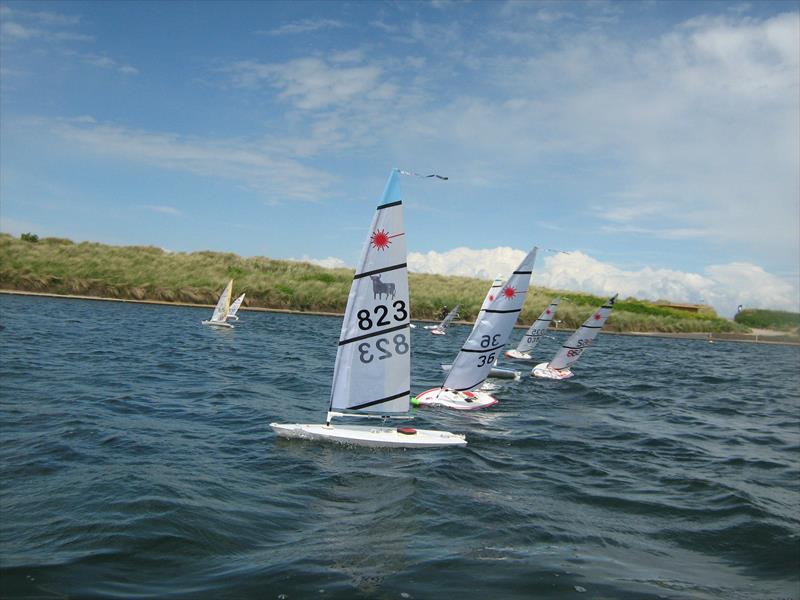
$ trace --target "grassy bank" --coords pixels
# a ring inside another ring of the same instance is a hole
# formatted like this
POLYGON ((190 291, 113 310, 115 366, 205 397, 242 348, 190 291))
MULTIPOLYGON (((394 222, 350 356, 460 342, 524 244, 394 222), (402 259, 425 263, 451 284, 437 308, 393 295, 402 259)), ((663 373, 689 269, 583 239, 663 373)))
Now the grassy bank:
MULTIPOLYGON (((306 263, 256 257, 244 258, 234 254, 217 252, 171 253, 154 247, 132 246, 124 247, 54 238, 25 241, 0 233, 0 287, 13 290, 174 302, 213 304, 228 278, 234 278, 234 293, 247 292, 246 306, 307 311, 343 312, 353 275, 349 269, 327 269, 306 263)), ((625 299, 618 302, 605 328, 612 331, 669 332, 720 332, 747 331, 747 327, 718 317, 711 308, 693 314, 634 299, 625 299)), ((489 285, 488 280, 412 273, 410 277, 413 318, 435 318, 443 306, 461 305, 461 317, 466 320, 474 319, 489 285)), ((562 299, 558 314, 562 327, 576 327, 606 299, 586 294, 556 291, 532 285, 519 321, 531 323, 554 296, 560 295, 562 299)))
POLYGON ((795 313, 783 311, 756 309, 746 309, 739 312, 735 317, 735 321, 740 324, 748 327, 790 332, 796 332, 800 331, 800 313, 795 313))

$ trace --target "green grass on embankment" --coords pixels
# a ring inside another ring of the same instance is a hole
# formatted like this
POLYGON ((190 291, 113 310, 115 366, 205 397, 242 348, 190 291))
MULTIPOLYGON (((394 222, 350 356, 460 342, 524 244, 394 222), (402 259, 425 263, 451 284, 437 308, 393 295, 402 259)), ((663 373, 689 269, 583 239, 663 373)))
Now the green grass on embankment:
POLYGON ((773 310, 757 309, 746 309, 741 311, 735 316, 734 320, 738 323, 747 327, 791 332, 800 330, 800 313, 773 310))
MULTIPOLYGON (((205 251, 189 253, 168 252, 156 247, 136 246, 121 247, 89 242, 74 243, 57 237, 25 241, 0 233, 0 287, 13 290, 127 299, 214 304, 227 279, 234 278, 234 293, 247 292, 245 306, 323 312, 344 312, 353 273, 350 269, 327 269, 306 263, 257 257, 246 258, 230 253, 205 251)), ((694 314, 630 298, 618 301, 605 329, 611 331, 654 332, 720 332, 747 331, 746 327, 721 318, 710 307, 694 314)), ((481 279, 412 273, 410 277, 412 316, 417 319, 435 319, 444 304, 450 307, 461 304, 460 316, 465 320, 474 319, 490 283, 481 279)), ((553 298, 560 295, 562 299, 557 316, 562 321, 561 327, 578 327, 606 298, 581 293, 561 292, 531 285, 519 322, 530 324, 553 298)))

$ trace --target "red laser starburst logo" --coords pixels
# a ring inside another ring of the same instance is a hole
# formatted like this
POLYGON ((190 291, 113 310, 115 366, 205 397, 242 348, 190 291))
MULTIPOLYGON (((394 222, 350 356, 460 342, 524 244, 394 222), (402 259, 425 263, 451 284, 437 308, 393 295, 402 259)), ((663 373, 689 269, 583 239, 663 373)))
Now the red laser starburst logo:
POLYGON ((546 309, 545 314, 549 315, 551 314, 551 310, 550 309, 546 309))
POLYGON ((601 317, 600 313, 596 313, 593 318, 595 319, 593 320, 600 320, 601 318, 601 317))
POLYGON ((515 288, 511 287, 508 287, 504 288, 502 293, 506 299, 510 300, 514 298, 516 294, 516 292, 515 288))
POLYGON ((386 250, 391 243, 393 237, 394 238, 403 235, 402 233, 391 235, 385 229, 380 229, 371 234, 370 241, 371 245, 379 251, 386 250))
POLYGON ((495 299, 494 295, 490 294, 488 298, 490 302, 494 300, 495 299))

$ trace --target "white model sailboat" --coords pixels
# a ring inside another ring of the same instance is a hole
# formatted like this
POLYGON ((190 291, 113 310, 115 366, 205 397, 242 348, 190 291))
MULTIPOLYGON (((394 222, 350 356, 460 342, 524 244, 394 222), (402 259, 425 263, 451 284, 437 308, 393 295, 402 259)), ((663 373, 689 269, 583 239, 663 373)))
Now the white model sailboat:
POLYGON ((439 431, 387 427, 331 424, 333 417, 389 418, 407 413, 410 407, 410 315, 405 234, 397 170, 393 170, 386 185, 381 203, 377 208, 356 271, 346 307, 335 364, 329 408, 325 424, 270 424, 279 437, 300 438, 368 446, 409 448, 466 445, 465 436, 439 431))
POLYGON ((234 300, 229 309, 227 315, 227 319, 239 320, 237 313, 245 297, 245 293, 243 293, 234 300))
POLYGON ((490 294, 493 298, 480 313, 473 329, 456 358, 442 387, 428 390, 418 395, 413 402, 419 406, 437 405, 460 410, 470 410, 487 407, 498 401, 486 392, 475 391, 481 386, 491 371, 499 353, 508 341, 511 331, 524 302, 537 252, 537 248, 533 248, 496 295, 490 294))
POLYGON ((521 360, 531 360, 530 351, 537 346, 539 342, 546 332, 554 318, 560 299, 556 297, 545 309, 525 333, 516 348, 505 352, 505 356, 512 359, 521 360))
POLYGON ((582 354, 592 343, 610 315, 617 297, 615 294, 577 329, 565 342, 550 362, 536 365, 532 371, 532 376, 551 379, 568 379, 574 375, 570 368, 579 358, 582 354))
POLYGON ((222 292, 212 315, 211 319, 202 321, 202 324, 222 327, 233 328, 233 325, 226 322, 226 320, 230 306, 233 282, 232 278, 222 292))
POLYGON ((458 311, 461 305, 456 305, 445 317, 439 324, 430 329, 430 333, 436 335, 446 335, 446 331, 456 316, 458 316, 458 311))

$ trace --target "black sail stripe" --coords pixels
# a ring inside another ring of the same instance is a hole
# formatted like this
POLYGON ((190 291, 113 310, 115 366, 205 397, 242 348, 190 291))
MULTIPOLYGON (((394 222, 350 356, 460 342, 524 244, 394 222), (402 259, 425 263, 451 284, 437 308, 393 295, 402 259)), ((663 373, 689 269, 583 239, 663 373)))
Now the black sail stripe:
POLYGON ((500 310, 486 309, 482 312, 493 313, 517 313, 521 312, 521 309, 509 310, 500 310))
POLYGON ((562 345, 562 348, 567 349, 571 349, 575 350, 588 348, 589 347, 588 345, 580 347, 562 345))
POLYGON ((360 273, 355 275, 353 279, 357 279, 389 271, 403 268, 407 267, 407 263, 403 263, 370 271, 360 273))
POLYGON ((346 408, 349 410, 357 410, 394 400, 410 394, 410 390, 387 397, 353 406, 346 408))
POLYGON ((528 274, 532 274, 532 271, 514 271, 513 274, 522 274, 520 275, 528 274))
POLYGON ((401 329, 408 328, 409 324, 405 323, 391 328, 386 329, 343 340, 340 340, 338 344, 340 346, 365 339, 401 330, 401 329))
POLYGON ((580 327, 585 328, 596 329, 600 329, 604 326, 600 325, 583 325, 580 327))
POLYGON ((535 322, 549 322, 553 320, 552 318, 548 319, 540 319, 542 318, 536 320, 538 321, 535 322))
POLYGON ((486 377, 484 377, 484 378, 472 385, 467 387, 461 388, 448 388, 460 392, 464 391, 468 391, 476 387, 485 381, 486 377))
POLYGON ((502 345, 491 348, 481 349, 477 349, 461 348, 461 352, 480 353, 490 352, 496 350, 501 349, 506 345, 504 344, 502 345))
POLYGON ((388 208, 395 206, 401 205, 403 201, 396 201, 394 202, 388 203, 381 205, 377 206, 377 210, 388 208))

